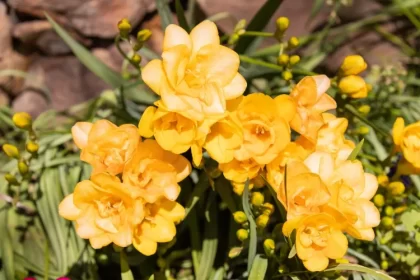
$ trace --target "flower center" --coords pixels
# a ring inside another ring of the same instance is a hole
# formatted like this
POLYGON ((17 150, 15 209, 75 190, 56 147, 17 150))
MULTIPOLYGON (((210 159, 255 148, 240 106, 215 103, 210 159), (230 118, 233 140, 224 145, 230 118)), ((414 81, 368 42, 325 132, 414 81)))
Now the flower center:
POLYGON ((122 212, 125 208, 123 201, 114 197, 110 197, 106 196, 98 200, 95 201, 97 206, 99 215, 103 218, 107 218, 111 216, 117 215, 122 212))
POLYGON ((327 225, 323 225, 321 224, 316 227, 312 226, 308 226, 303 230, 301 234, 300 239, 301 242, 304 247, 308 247, 313 246, 323 248, 327 246, 329 244, 327 244, 329 233, 329 229, 327 225))

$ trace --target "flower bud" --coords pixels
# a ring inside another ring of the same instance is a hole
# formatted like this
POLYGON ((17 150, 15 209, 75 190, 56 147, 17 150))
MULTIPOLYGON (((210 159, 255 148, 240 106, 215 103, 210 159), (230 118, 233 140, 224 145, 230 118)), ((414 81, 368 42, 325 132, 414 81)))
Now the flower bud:
POLYGON ((406 210, 407 208, 407 206, 405 205, 401 206, 400 206, 394 209, 394 213, 396 214, 400 214, 406 210))
POLYGON ((373 199, 374 204, 378 207, 383 207, 385 204, 385 200, 383 195, 381 194, 376 194, 373 199))
POLYGON ((272 256, 274 254, 275 248, 275 243, 273 239, 266 239, 263 244, 264 250, 266 255, 268 256, 272 256))
POLYGON ((246 214, 242 211, 237 211, 233 213, 234 221, 239 224, 242 224, 246 222, 247 220, 246 214))
POLYGON ((252 205, 257 207, 261 206, 264 202, 264 195, 259 192, 253 192, 251 195, 251 203, 252 205))
POLYGON ((394 222, 393 218, 389 217, 384 217, 381 219, 381 223, 385 228, 389 229, 393 227, 394 226, 394 222))
POLYGON ((245 229, 239 229, 236 233, 236 235, 239 241, 241 241, 241 242, 247 239, 249 235, 248 231, 245 229))
POLYGON ((392 195, 400 195, 404 193, 405 189, 405 187, 403 183, 399 181, 395 181, 397 182, 391 182, 388 187, 388 188, 392 195))
POLYGON ((288 42, 288 48, 291 49, 298 47, 300 43, 298 38, 296 37, 291 37, 288 42))
POLYGON ((276 21, 276 26, 279 31, 284 33, 288 28, 290 23, 290 20, 286 17, 279 17, 276 21))
POLYGON ((370 106, 365 104, 365 105, 360 106, 358 109, 359 112, 365 115, 366 115, 370 112, 371 108, 370 106))
POLYGON ((352 98, 363 98, 367 97, 368 92, 367 89, 364 79, 359 76, 351 75, 352 76, 347 76, 341 79, 338 85, 339 89, 341 93, 347 95, 352 98))
POLYGON ((28 130, 32 127, 32 118, 28 113, 24 112, 20 112, 13 115, 13 121, 16 127, 23 129, 28 130))
POLYGON ((236 34, 232 34, 229 38, 228 44, 231 45, 237 44, 235 43, 239 40, 240 36, 239 35, 235 33, 236 34))
POLYGON ((234 258, 238 256, 239 256, 243 249, 243 247, 234 247, 230 249, 228 253, 228 257, 230 258, 234 258))
POLYGON ((107 265, 109 262, 109 258, 107 254, 99 253, 101 254, 97 255, 97 262, 102 265, 107 265))
POLYGON ((400 260, 401 258, 401 254, 399 253, 395 253, 395 255, 394 255, 397 260, 400 260))
POLYGON ((377 178, 379 186, 384 187, 386 187, 389 183, 389 177, 387 175, 381 174, 380 176, 379 174, 377 178))
POLYGON ((231 184, 233 188, 234 193, 236 193, 238 195, 242 195, 243 191, 245 186, 244 183, 240 183, 231 181, 231 184))
POLYGON ((135 43, 132 48, 133 48, 133 51, 137 52, 138 51, 142 48, 144 44, 142 43, 135 43))
POLYGON ((297 62, 298 64, 300 60, 300 56, 296 55, 292 55, 290 58, 290 65, 292 65, 292 66, 297 64, 297 62))
POLYGON ((37 153, 39 149, 39 145, 36 143, 32 141, 29 141, 26 145, 26 149, 29 153, 33 154, 37 153))
POLYGON ((29 169, 27 164, 23 161, 19 161, 18 165, 18 169, 21 175, 23 175, 27 174, 29 169))
POLYGON ((285 264, 281 264, 279 267, 278 272, 281 274, 288 272, 288 268, 285 264))
POLYGON ((8 157, 14 158, 18 159, 20 155, 19 152, 19 151, 16 146, 9 144, 4 144, 2 148, 3 148, 3 150, 8 157))
POLYGON ((389 263, 385 260, 384 259, 381 263, 381 267, 383 270, 387 270, 389 267, 389 263))
POLYGON ((138 54, 134 54, 131 59, 133 63, 137 64, 141 64, 140 63, 142 59, 142 57, 138 54))
POLYGON ((16 178, 13 174, 9 173, 6 173, 4 177, 7 182, 12 185, 17 185, 18 183, 17 179, 16 178))
POLYGON ((149 29, 142 29, 144 30, 140 30, 137 34, 137 42, 139 43, 143 43, 145 42, 151 37, 152 33, 149 29))
POLYGON ((293 78, 293 74, 289 71, 283 71, 282 74, 283 79, 287 81, 291 80, 293 78))
POLYGON ((345 58, 341 66, 340 65, 339 74, 340 76, 344 76, 357 75, 364 71, 367 67, 367 65, 362 56, 358 55, 350 55, 345 58))
POLYGON ((132 27, 128 19, 124 18, 118 22, 118 27, 120 34, 121 37, 123 38, 127 38, 130 32, 132 27))
POLYGON ((349 263, 349 260, 345 258, 338 258, 340 259, 336 259, 335 262, 339 264, 345 264, 349 263))
POLYGON ((285 54, 281 54, 280 56, 279 54, 278 60, 278 64, 284 66, 288 64, 289 62, 289 55, 285 54))
POLYGON ((270 216, 274 211, 274 206, 270 203, 267 202, 262 205, 263 209, 264 207, 263 214, 264 214, 268 216, 270 216))
POLYGON ((264 214, 263 214, 259 216, 258 216, 256 220, 256 224, 258 228, 265 228, 267 225, 269 220, 269 216, 264 214))
POLYGON ((392 206, 386 206, 385 211, 385 215, 386 215, 390 217, 392 217, 394 214, 394 210, 392 206))
POLYGON ((361 126, 357 129, 356 133, 357 131, 357 134, 365 135, 368 134, 370 129, 368 128, 370 127, 365 126, 361 126))

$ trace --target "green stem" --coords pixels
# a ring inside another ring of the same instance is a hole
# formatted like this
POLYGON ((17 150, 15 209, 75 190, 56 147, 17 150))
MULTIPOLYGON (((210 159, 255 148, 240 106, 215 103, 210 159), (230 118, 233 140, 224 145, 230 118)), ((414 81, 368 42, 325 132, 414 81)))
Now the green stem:
MULTIPOLYGON (((241 61, 244 62, 260 66, 272 69, 277 71, 282 72, 284 71, 284 68, 281 66, 271 63, 261 60, 252 58, 244 55, 239 55, 241 61)), ((294 69, 291 71, 295 74, 304 75, 316 75, 316 73, 302 69, 294 69)))
POLYGON ((121 37, 118 35, 117 35, 114 42, 116 46, 119 53, 134 67, 139 70, 140 70, 140 66, 132 61, 121 48, 120 44, 121 40, 121 37))
POLYGON ((48 241, 45 241, 45 248, 44 263, 45 267, 44 280, 48 280, 49 278, 49 250, 48 241))
POLYGON ((375 130, 385 137, 389 137, 390 136, 387 132, 380 128, 370 121, 365 118, 359 114, 357 110, 351 105, 349 104, 345 104, 343 108, 361 121, 370 126, 375 130))
POLYGON ((248 36, 265 37, 273 37, 274 35, 274 33, 268 32, 252 31, 247 31, 240 35, 241 36, 248 36))

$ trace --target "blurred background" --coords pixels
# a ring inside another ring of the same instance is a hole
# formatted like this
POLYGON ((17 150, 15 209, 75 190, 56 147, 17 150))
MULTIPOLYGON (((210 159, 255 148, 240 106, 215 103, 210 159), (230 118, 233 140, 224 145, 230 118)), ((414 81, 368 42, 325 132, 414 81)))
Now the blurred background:
MULTIPOLYGON (((54 31, 45 17, 45 11, 68 31, 76 40, 88 48, 97 57, 117 72, 121 71, 123 59, 115 48, 114 39, 118 32, 116 25, 121 18, 128 18, 133 25, 133 33, 143 28, 149 29, 154 33, 147 46, 159 55, 163 33, 154 0, 1 0, 0 5, 0 105, 9 105, 16 111, 26 111, 35 116, 48 109, 64 110, 75 104, 85 101, 98 95, 109 87, 82 65, 67 46, 54 31)), ((338 11, 333 10, 334 1, 302 0, 285 0, 267 28, 266 31, 274 31, 276 17, 285 16, 290 18, 291 24, 287 36, 303 36, 315 32, 332 23, 336 26, 344 25, 353 22, 362 22, 362 27, 370 27, 366 19, 375 19, 375 28, 360 28, 347 34, 347 40, 328 48, 328 59, 322 58, 316 65, 328 73, 335 73, 344 56, 355 53, 362 54, 370 65, 374 64, 387 65, 404 62, 403 48, 385 35, 397 32, 401 36, 412 31, 405 28, 408 18, 394 19, 377 17, 388 15, 382 11, 389 5, 399 1, 355 0, 342 0, 343 4, 338 11)), ((181 1, 187 14, 194 15, 196 22, 208 18, 217 21, 221 33, 231 34, 238 20, 244 18, 249 20, 263 4, 265 0, 242 0, 238 1, 214 0, 181 1)), ((172 4, 170 9, 175 10, 172 4)), ((147 63, 145 58, 142 63, 147 63)))

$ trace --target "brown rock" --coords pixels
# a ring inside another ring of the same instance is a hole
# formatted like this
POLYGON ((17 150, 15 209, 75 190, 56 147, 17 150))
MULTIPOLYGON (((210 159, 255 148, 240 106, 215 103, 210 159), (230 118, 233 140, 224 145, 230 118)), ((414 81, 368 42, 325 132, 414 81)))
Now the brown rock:
POLYGON ((10 105, 9 104, 9 97, 7 93, 0 89, 0 106, 10 105))
POLYGON ((137 25, 143 17, 153 6, 153 0, 73 0, 69 1, 57 0, 8 0, 9 4, 18 11, 40 17, 44 17, 44 11, 55 17, 60 22, 73 28, 82 34, 88 36, 107 38, 113 38, 118 32, 116 25, 119 20, 123 18, 128 18, 131 22, 133 26, 137 25))
POLYGON ((31 116, 35 117, 39 115, 41 113, 46 110, 50 107, 47 102, 45 98, 39 92, 32 90, 24 90, 13 102, 12 107, 15 112, 23 111, 28 112, 31 116))
POLYGON ((32 21, 23 22, 16 24, 13 28, 13 37, 14 37, 25 43, 28 42, 32 42, 37 38, 38 38, 40 34, 48 30, 51 30, 52 28, 51 24, 46 20, 36 20, 32 21))

